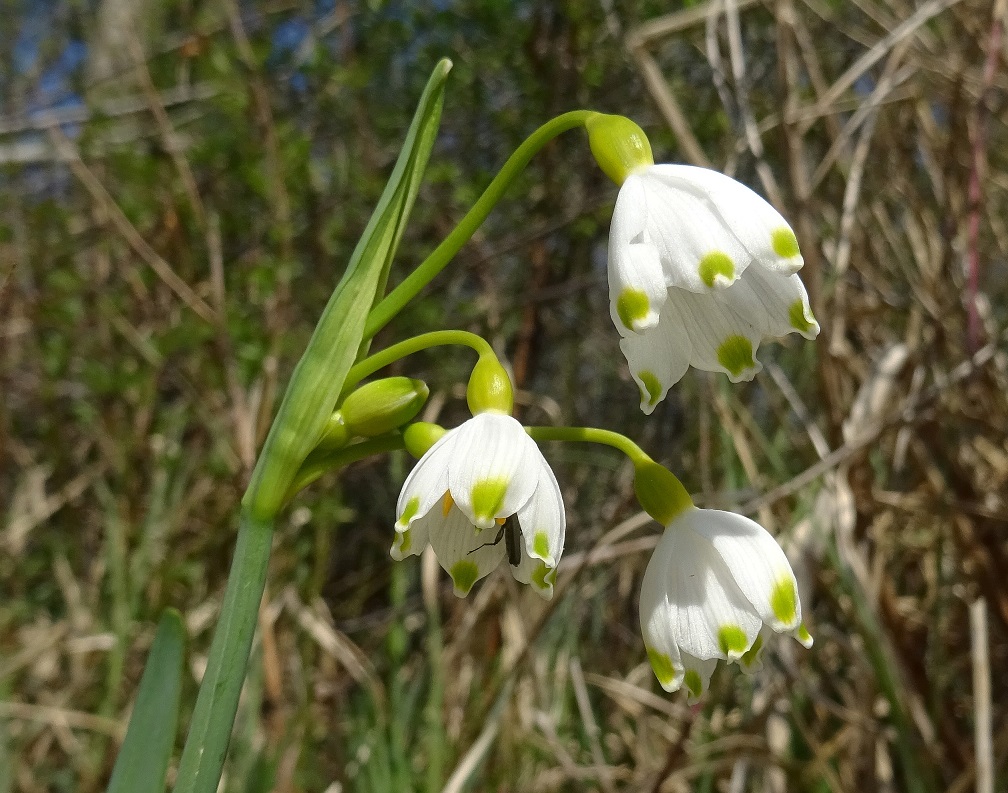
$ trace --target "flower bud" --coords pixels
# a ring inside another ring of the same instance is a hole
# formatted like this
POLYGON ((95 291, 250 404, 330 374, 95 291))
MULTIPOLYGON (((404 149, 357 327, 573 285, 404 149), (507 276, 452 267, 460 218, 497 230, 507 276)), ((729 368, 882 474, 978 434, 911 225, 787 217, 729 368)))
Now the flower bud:
POLYGON ((439 425, 427 422, 417 422, 407 426, 403 432, 404 445, 407 451, 414 457, 419 459, 446 433, 445 429, 439 425))
POLYGON ((345 400, 338 411, 350 435, 369 437, 381 435, 405 424, 415 417, 427 399, 429 392, 427 385, 422 381, 405 377, 391 377, 370 382, 353 391, 345 400))
POLYGON ((510 415, 513 408, 513 392, 511 383, 507 373, 493 354, 481 355, 471 374, 467 388, 467 403, 473 415, 488 411, 496 411, 510 415))
POLYGON ((620 186, 632 172, 642 167, 653 165, 654 161, 650 144, 645 134, 637 124, 624 116, 596 113, 589 117, 585 124, 589 139, 590 148, 598 164, 605 174, 620 186))
POLYGON ((678 478, 665 468, 651 460, 647 459, 635 463, 635 474, 634 487, 637 498, 642 508, 660 524, 667 526, 686 508, 693 505, 691 498, 678 478))

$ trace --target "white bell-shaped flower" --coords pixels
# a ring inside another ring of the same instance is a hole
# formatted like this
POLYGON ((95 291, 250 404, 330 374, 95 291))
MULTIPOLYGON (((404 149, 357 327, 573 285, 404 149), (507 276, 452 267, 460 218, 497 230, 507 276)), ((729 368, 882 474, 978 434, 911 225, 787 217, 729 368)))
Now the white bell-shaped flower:
POLYGON ((504 413, 489 411, 480 413, 442 436, 421 458, 405 482, 397 506, 396 537, 390 554, 397 560, 421 552, 428 542, 452 579, 456 595, 465 596, 476 581, 490 573, 509 553, 513 576, 522 583, 529 583, 546 599, 552 596, 556 568, 562 553, 565 534, 565 511, 556 478, 536 445, 516 419, 504 413), (504 523, 513 516, 517 520, 519 536, 513 527, 504 523))
POLYGON ((691 365, 702 370, 725 372, 733 382, 751 379, 762 367, 754 356, 762 339, 796 332, 812 340, 820 330, 810 308, 807 292, 796 274, 803 264, 794 232, 776 209, 749 188, 717 171, 692 166, 663 164, 637 166, 623 182, 615 206, 610 234, 608 267, 612 318, 623 338, 620 343, 642 395, 641 408, 649 414, 691 365))
POLYGON ((701 509, 690 506, 678 514, 666 528, 643 576, 640 604, 640 618, 647 654, 658 679, 665 691, 676 691, 685 683, 691 699, 701 696, 719 659, 739 661, 745 670, 756 666, 765 628, 792 634, 808 648, 813 640, 801 623, 801 611, 794 574, 781 548, 767 531, 745 516, 723 511, 701 509))

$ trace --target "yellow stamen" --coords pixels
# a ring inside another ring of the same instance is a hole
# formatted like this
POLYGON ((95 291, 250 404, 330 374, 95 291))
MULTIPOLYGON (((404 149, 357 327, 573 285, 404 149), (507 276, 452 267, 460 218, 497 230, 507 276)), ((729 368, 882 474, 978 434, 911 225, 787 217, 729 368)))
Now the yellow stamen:
POLYGON ((494 519, 497 525, 502 525, 505 523, 507 519, 503 517, 499 517, 494 519))
POLYGON ((444 496, 442 508, 444 518, 447 517, 451 509, 454 505, 454 501, 452 497, 450 492, 446 492, 444 496))

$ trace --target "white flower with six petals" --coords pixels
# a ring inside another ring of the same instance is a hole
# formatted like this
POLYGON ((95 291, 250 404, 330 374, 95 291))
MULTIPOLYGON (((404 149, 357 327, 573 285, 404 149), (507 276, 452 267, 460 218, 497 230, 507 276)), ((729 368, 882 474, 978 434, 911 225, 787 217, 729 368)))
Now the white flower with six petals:
POLYGON ((552 596, 555 571, 563 549, 565 530, 565 513, 560 490, 552 471, 537 446, 514 417, 493 410, 479 413, 440 438, 421 458, 404 483, 397 506, 396 537, 390 554, 397 560, 420 553, 429 542, 442 566, 451 577, 456 595, 465 596, 476 581, 493 571, 507 554, 502 534, 504 520, 516 515, 520 530, 520 562, 511 569, 518 582, 529 583, 546 599, 552 596))
POLYGON ((663 164, 639 166, 623 182, 615 205, 609 243, 608 267, 612 318, 622 337, 620 345, 642 394, 641 409, 649 414, 691 365, 702 370, 725 372, 733 382, 749 380, 762 368, 754 356, 762 339, 797 332, 811 340, 820 330, 810 308, 808 294, 796 273, 803 265, 795 234, 784 219, 768 202, 744 185, 716 171, 692 166, 663 164))
POLYGON ((755 667, 766 626, 776 632, 790 632, 807 648, 813 640, 803 626, 795 578, 787 558, 772 536, 756 522, 738 514, 689 506, 669 523, 647 567, 641 584, 640 617, 647 655, 663 689, 675 692, 685 683, 692 700, 705 690, 718 659, 738 660, 745 670, 755 667))

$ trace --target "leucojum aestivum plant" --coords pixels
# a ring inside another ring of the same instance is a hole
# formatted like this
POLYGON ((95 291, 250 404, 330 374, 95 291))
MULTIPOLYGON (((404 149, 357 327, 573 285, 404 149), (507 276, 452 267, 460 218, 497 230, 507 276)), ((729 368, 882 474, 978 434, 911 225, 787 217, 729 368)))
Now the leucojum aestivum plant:
MULTIPOLYGON (((639 609, 644 649, 660 685, 671 693, 685 686, 690 699, 701 697, 719 658, 753 669, 765 641, 775 633, 791 634, 807 647, 813 642, 803 624, 795 578, 783 551, 765 529, 742 515, 696 507, 680 480, 625 436, 603 428, 522 426, 512 415, 512 387, 505 367, 488 342, 473 333, 448 329, 429 332, 372 352, 369 341, 456 255, 539 148, 562 133, 581 128, 601 169, 620 186, 607 250, 611 314, 645 413, 649 414, 690 367, 727 374, 733 382, 749 380, 762 368, 754 355, 763 339, 794 333, 814 339, 819 329, 797 271, 803 266, 795 234, 778 212, 750 189, 719 172, 691 166, 655 164, 645 133, 629 119, 587 111, 567 112, 542 125, 518 148, 451 234, 400 284, 385 295, 388 274, 435 139, 450 61, 440 62, 425 89, 391 178, 293 374, 242 501, 240 524, 230 575, 176 778, 176 792, 211 793, 219 784, 264 589, 274 522, 299 491, 324 474, 369 456, 404 448, 419 460, 402 485, 390 534, 392 557, 402 559, 430 546, 460 597, 505 561, 515 579, 550 599, 565 543, 566 521, 560 487, 537 441, 605 444, 625 454, 634 466, 636 495, 642 508, 665 528, 642 580, 639 609), (454 429, 415 421, 428 393, 425 383, 405 377, 370 379, 390 364, 426 348, 468 346, 477 356, 466 391, 472 417, 454 429)), ((168 613, 159 626, 109 790, 163 790, 177 721, 184 638, 178 614, 168 613)))

